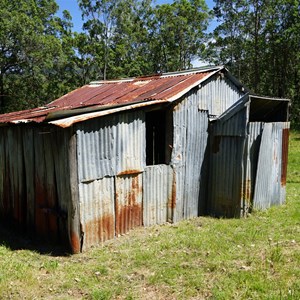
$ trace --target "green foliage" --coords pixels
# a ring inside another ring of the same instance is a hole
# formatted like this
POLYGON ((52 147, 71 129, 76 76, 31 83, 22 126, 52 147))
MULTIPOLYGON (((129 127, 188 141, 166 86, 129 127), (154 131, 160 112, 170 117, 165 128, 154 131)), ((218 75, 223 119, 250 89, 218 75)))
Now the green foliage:
POLYGON ((150 28, 151 34, 151 46, 150 48, 153 56, 152 60, 156 71, 173 71, 186 69, 192 67, 192 63, 193 59, 201 57, 201 53, 204 47, 205 35, 205 31, 207 28, 210 17, 206 3, 202 0, 194 0, 190 1, 184 0, 177 0, 170 4, 157 5, 153 12, 153 20, 150 28))
POLYGON ((278 0, 265 1, 259 0, 241 1, 215 0, 214 12, 219 24, 211 36, 211 41, 207 50, 207 59, 212 62, 218 64, 224 64, 228 66, 231 72, 255 93, 265 95, 277 97, 288 98, 292 100, 291 118, 293 122, 293 126, 299 126, 300 122, 300 16, 300 5, 298 0, 290 0, 286 1, 278 0))
MULTIPOLYGON (((192 60, 201 56, 205 36, 204 32, 207 27, 210 16, 208 12, 208 8, 203 0, 177 0, 173 3, 153 6, 151 0, 127 0, 123 1, 117 0, 112 1, 80 0, 79 4, 85 21, 84 25, 85 35, 89 38, 88 47, 89 59, 94 60, 101 69, 103 78, 112 78, 143 75, 160 72, 186 69, 192 67, 192 60)), ((79 47, 79 53, 83 49, 79 47)))
POLYGON ((37 106, 56 98, 69 89, 68 82, 72 79, 67 77, 67 73, 71 63, 70 56, 74 53, 70 52, 68 37, 70 33, 70 16, 65 12, 63 20, 55 16, 58 6, 54 0, 48 1, 32 1, 0 0, 0 13, 1 17, 0 28, 0 111, 14 110, 27 108, 37 106))

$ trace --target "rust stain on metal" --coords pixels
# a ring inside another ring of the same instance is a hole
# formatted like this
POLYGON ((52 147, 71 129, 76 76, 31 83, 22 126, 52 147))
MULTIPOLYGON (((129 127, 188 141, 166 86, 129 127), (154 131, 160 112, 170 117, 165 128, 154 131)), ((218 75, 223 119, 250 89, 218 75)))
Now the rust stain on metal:
POLYGON ((199 74, 195 74, 188 76, 184 76, 184 78, 176 83, 172 88, 166 89, 159 94, 160 99, 166 99, 170 98, 175 95, 177 95, 180 91, 184 90, 195 83, 196 82, 206 77, 209 73, 203 73, 199 74))
POLYGON ((97 106, 123 104, 129 104, 139 102, 145 102, 155 100, 164 101, 174 96, 188 88, 193 86, 210 74, 214 74, 214 70, 208 71, 203 71, 199 70, 198 72, 172 75, 159 75, 129 80, 103 81, 96 84, 87 85, 77 89, 42 107, 16 112, 1 115, 1 123, 18 122, 18 121, 43 122, 47 117, 49 113, 59 112, 67 110, 92 106, 97 106), (140 82, 143 84, 138 84, 140 82))
POLYGON ((286 185, 287 170, 288 158, 288 149, 289 133, 289 129, 283 129, 282 136, 282 148, 281 173, 281 185, 284 186, 286 185))
POLYGON ((167 204, 168 208, 168 214, 167 218, 168 222, 174 222, 174 211, 176 207, 176 175, 174 169, 173 172, 173 176, 172 185, 171 196, 168 200, 167 204))
POLYGON ((251 180, 248 179, 246 182, 245 189, 245 200, 248 202, 246 203, 250 203, 251 199, 251 180))
POLYGON ((112 215, 107 214, 98 219, 87 222, 84 226, 85 230, 85 236, 94 236, 96 233, 97 240, 104 241, 114 238, 114 226, 115 228, 114 220, 114 216, 112 215))
POLYGON ((70 235, 70 239, 71 249, 74 254, 80 253, 81 249, 81 243, 79 235, 76 232, 72 231, 71 231, 70 235))
POLYGON ((129 169, 131 170, 126 170, 117 174, 118 176, 127 175, 142 173, 142 171, 137 169, 129 169))
POLYGON ((212 147, 212 151, 214 154, 218 153, 220 149, 218 148, 220 148, 221 136, 214 136, 213 141, 212 147))
POLYGON ((176 205, 176 177, 174 173, 172 184, 172 188, 171 199, 169 199, 168 203, 168 207, 172 209, 175 209, 176 205))
POLYGON ((125 205, 119 205, 119 195, 118 191, 116 194, 116 203, 115 207, 116 211, 116 236, 124 234, 135 227, 142 225, 142 204, 138 203, 137 198, 142 192, 142 187, 140 186, 138 177, 133 177, 131 184, 131 190, 126 193, 125 198, 125 205))

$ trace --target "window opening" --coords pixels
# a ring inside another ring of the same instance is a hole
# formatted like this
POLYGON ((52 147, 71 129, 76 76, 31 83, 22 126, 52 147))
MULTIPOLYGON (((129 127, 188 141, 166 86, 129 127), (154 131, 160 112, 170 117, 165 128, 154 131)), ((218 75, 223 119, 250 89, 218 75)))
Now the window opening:
POLYGON ((146 113, 146 165, 166 164, 166 151, 167 153, 166 146, 167 143, 166 138, 166 110, 157 110, 146 113))

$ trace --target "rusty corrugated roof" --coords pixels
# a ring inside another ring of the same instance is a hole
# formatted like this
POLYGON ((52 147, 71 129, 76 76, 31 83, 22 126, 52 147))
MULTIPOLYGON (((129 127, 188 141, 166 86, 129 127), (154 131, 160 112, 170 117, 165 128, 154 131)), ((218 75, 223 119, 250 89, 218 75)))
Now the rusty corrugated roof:
POLYGON ((62 112, 73 111, 68 115, 73 115, 82 114, 82 108, 90 108, 89 111, 112 108, 118 106, 124 106, 129 105, 128 110, 134 104, 141 103, 143 107, 147 103, 170 101, 169 102, 176 100, 193 88, 223 68, 224 67, 209 67, 211 68, 197 69, 182 72, 165 74, 146 77, 119 80, 103 81, 94 82, 77 89, 42 107, 0 115, 0 123, 14 123, 39 122, 48 121, 50 114, 52 119, 59 119, 66 116, 62 112))

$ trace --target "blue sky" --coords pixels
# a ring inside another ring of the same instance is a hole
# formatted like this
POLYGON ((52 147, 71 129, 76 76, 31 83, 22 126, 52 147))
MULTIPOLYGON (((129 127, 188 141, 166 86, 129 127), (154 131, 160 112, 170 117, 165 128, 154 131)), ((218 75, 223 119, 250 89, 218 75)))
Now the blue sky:
MULTIPOLYGON (((77 31, 81 31, 82 22, 81 13, 78 6, 77 1, 78 0, 56 0, 60 8, 60 14, 63 10, 67 10, 70 12, 74 26, 74 30, 77 31)), ((167 3, 171 3, 174 1, 170 0, 157 0, 156 3, 157 4, 167 3)), ((207 5, 211 8, 213 7, 213 0, 206 0, 207 5)))

